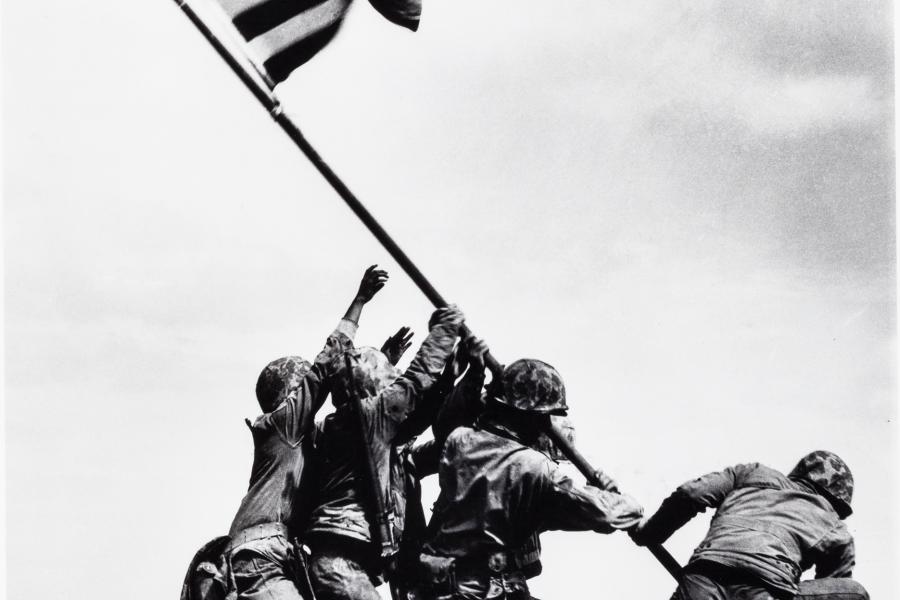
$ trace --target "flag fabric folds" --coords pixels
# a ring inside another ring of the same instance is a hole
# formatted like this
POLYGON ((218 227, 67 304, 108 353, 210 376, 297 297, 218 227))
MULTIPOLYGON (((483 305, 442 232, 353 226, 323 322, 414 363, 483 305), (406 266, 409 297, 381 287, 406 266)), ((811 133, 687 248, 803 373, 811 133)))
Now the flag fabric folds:
POLYGON ((396 24, 407 28, 413 31, 417 30, 419 23, 422 9, 421 0, 370 0, 371 5, 387 19, 396 24))
MULTIPOLYGON (((306 62, 328 44, 336 35, 353 0, 216 0, 243 38, 247 41, 251 57, 256 60, 274 85, 282 81, 295 69, 306 62)), ((371 4, 389 21, 415 31, 418 26, 421 13, 421 0, 370 0, 371 4)))

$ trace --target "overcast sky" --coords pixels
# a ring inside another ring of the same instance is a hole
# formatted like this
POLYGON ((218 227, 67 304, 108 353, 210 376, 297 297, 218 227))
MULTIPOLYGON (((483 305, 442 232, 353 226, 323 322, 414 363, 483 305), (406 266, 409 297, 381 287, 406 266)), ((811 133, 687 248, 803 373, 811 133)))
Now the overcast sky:
MULTIPOLYGON (((680 482, 729 465, 755 460, 786 471, 807 451, 825 447, 845 457, 856 477, 855 513, 848 522, 858 544, 857 576, 877 599, 897 596, 897 453, 892 16, 887 3, 810 0, 788 2, 428 0, 416 35, 389 24, 364 2, 358 2, 335 43, 279 88, 280 97, 314 144, 448 299, 458 302, 501 360, 536 356, 557 366, 566 381, 581 450, 652 511, 680 482)), ((393 277, 364 313, 358 342, 377 346, 397 325, 412 325, 420 342, 431 307, 266 115, 172 2, 85 2, 6 0, 3 14, 5 335, 9 597, 174 598, 193 552, 209 539, 225 532, 247 486, 253 444, 242 419, 256 415, 253 387, 266 362, 287 353, 313 357, 351 298, 364 266, 379 262, 393 277)), ((545 534, 544 572, 531 586, 543 600, 586 594, 634 598, 667 598, 673 586, 666 573, 623 535, 545 534)), ((676 534, 666 546, 684 563, 703 534, 708 514, 676 534)))

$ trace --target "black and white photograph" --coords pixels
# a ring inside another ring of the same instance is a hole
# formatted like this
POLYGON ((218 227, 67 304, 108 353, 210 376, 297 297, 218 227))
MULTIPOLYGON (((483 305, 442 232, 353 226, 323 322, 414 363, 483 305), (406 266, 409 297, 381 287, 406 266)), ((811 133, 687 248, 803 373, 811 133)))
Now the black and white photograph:
POLYGON ((898 414, 894 4, 885 0, 637 0, 155 0, 136 3, 4 0, 2 7, 3 400, 1 597, 113 600, 547 600, 603 598, 694 600, 886 600, 900 596, 900 457, 898 414))

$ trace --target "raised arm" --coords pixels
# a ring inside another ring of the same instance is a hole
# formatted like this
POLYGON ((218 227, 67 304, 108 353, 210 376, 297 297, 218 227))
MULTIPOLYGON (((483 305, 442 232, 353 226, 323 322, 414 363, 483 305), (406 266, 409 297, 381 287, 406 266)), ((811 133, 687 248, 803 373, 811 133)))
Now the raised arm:
POLYGON ((376 269, 377 265, 372 265, 364 272, 357 290, 349 307, 335 329, 328 337, 324 347, 317 356, 309 373, 306 377, 306 382, 312 402, 314 412, 321 408, 330 390, 331 381, 342 367, 340 359, 345 352, 353 348, 353 343, 363 307, 383 288, 388 278, 386 271, 376 269))
POLYGON ((402 356, 411 346, 411 340, 414 334, 408 326, 403 326, 393 335, 387 338, 380 350, 386 355, 390 363, 396 366, 402 356))
POLYGON ((359 288, 344 316, 343 319, 353 323, 358 324, 364 305, 370 301, 379 290, 383 288, 388 279, 388 272, 376 269, 377 265, 372 265, 365 272, 360 283, 359 288))
POLYGON ((394 437, 402 424, 417 407, 424 392, 433 386, 438 379, 454 347, 464 316, 462 312, 454 306, 437 309, 429 323, 430 331, 407 370, 378 397, 382 405, 382 416, 391 423, 387 426, 394 430, 390 437, 394 437))
POLYGON ((444 442, 451 432, 458 427, 471 425, 483 411, 484 405, 482 394, 485 378, 485 366, 484 355, 489 352, 488 346, 482 339, 472 336, 465 340, 458 351, 460 355, 456 376, 465 371, 463 378, 455 385, 440 405, 432 428, 437 445, 442 448, 444 442))
POLYGON ((447 435, 458 426, 473 424, 481 406, 480 395, 484 377, 484 364, 483 355, 488 351, 485 343, 478 338, 471 336, 458 345, 435 383, 429 388, 425 390, 415 409, 399 428, 394 443, 402 443, 423 433, 427 427, 431 426, 438 441, 438 447, 442 447, 447 435), (472 380, 477 380, 473 401, 462 400, 472 395, 469 391, 473 386, 472 380), (456 382, 465 371, 465 376, 458 385, 456 382))

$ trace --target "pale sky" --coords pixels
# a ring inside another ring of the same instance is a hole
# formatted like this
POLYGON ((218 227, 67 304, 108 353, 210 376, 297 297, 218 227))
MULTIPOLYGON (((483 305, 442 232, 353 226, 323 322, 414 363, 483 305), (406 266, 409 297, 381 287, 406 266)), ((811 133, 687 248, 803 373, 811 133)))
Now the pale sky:
MULTIPOLYGON (((389 24, 360 1, 335 42, 279 88, 279 96, 316 147, 449 300, 458 302, 501 361, 535 356, 557 366, 566 382, 581 451, 652 511, 682 481, 735 463, 758 461, 786 471, 807 451, 825 447, 845 457, 856 477, 855 513, 848 521, 858 549, 857 577, 877 599, 898 596, 895 255, 892 13, 888 3, 821 0, 753 3, 634 1, 426 0, 421 30, 415 35, 389 24)), ((393 277, 364 313, 358 342, 376 346, 401 323, 413 326, 420 342, 431 307, 257 104, 171 1, 98 3, 6 0, 3 13, 5 334, 8 597, 154 599, 176 596, 192 553, 210 538, 225 533, 247 485, 253 444, 242 419, 255 416, 254 384, 266 362, 287 353, 313 357, 351 298, 365 265, 379 262, 393 277)), ((621 534, 553 533, 544 536, 544 573, 531 584, 542 600, 587 595, 666 599, 674 586, 665 571, 621 534)), ((666 546, 684 563, 702 537, 708 514, 676 533, 666 546)))

